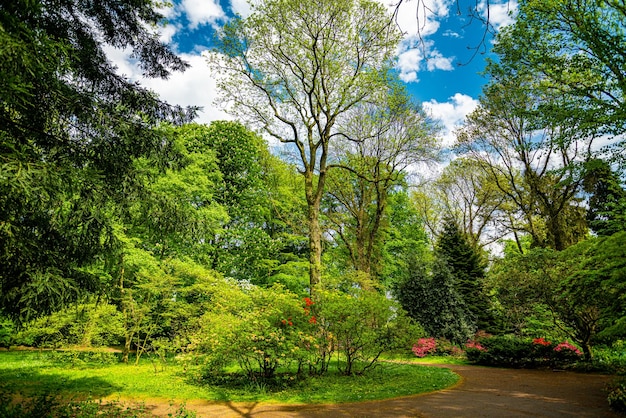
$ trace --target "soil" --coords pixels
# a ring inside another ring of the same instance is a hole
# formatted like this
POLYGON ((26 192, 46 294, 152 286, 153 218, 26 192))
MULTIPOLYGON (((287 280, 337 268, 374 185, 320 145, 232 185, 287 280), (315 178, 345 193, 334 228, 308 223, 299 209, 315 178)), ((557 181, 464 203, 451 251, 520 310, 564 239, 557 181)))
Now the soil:
MULTIPOLYGON (((242 417, 322 417, 326 418, 343 417, 523 417, 620 417, 617 413, 611 411, 606 400, 606 385, 612 380, 612 376, 558 371, 504 369, 462 365, 432 366, 447 367, 461 376, 459 383, 448 389, 420 395, 368 402, 326 405, 283 405, 263 403, 214 403, 198 401, 187 402, 185 409, 195 411, 198 417, 217 417, 221 418, 242 417)), ((169 404, 146 401, 145 406, 156 416, 172 416, 172 409, 169 404)))

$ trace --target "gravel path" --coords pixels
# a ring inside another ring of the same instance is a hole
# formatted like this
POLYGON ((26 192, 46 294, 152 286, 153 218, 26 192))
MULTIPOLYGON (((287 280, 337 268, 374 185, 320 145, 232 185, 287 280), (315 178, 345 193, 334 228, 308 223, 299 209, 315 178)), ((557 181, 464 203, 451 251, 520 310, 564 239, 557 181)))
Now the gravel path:
MULTIPOLYGON (((452 365, 435 367, 448 367, 461 376, 460 382, 454 387, 427 394, 380 401, 332 405, 282 405, 247 403, 211 403, 196 401, 187 403, 187 409, 195 411, 198 417, 219 417, 223 418, 240 417, 322 417, 326 418, 343 417, 530 417, 620 417, 609 409, 606 399, 605 385, 613 378, 606 375, 551 371, 506 369, 452 365)), ((145 407, 151 408, 156 416, 167 416, 167 405, 152 405, 148 402, 145 407)))

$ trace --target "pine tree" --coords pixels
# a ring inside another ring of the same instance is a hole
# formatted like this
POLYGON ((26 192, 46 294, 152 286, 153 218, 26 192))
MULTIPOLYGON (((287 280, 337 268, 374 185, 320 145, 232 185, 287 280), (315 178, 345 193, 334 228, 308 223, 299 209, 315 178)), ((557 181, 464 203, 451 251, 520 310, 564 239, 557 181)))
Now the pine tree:
POLYGON ((492 323, 489 301, 484 291, 483 282, 485 275, 485 265, 479 252, 472 246, 467 238, 462 233, 455 220, 449 218, 444 221, 444 226, 436 244, 436 257, 446 263, 455 279, 455 287, 467 307, 469 316, 479 330, 489 330, 492 323))
POLYGON ((105 53, 105 46, 129 49, 147 77, 167 77, 170 71, 183 70, 187 65, 159 40, 152 28, 163 21, 152 0, 115 1, 39 0, 13 0, 0 2, 0 164, 0 310, 10 315, 25 317, 52 310, 77 297, 81 291, 95 289, 99 283, 84 267, 102 256, 115 244, 110 206, 121 207, 137 194, 133 162, 138 156, 163 154, 168 141, 155 129, 161 122, 184 123, 195 113, 162 102, 154 93, 119 75, 105 53))
POLYGON ((412 262, 409 276, 395 285, 394 292, 396 297, 409 316, 418 322, 430 336, 447 339, 458 344, 466 342, 475 332, 473 322, 468 315, 468 310, 461 296, 457 291, 455 278, 446 263, 440 259, 436 259, 427 265, 418 264, 416 260, 412 262))

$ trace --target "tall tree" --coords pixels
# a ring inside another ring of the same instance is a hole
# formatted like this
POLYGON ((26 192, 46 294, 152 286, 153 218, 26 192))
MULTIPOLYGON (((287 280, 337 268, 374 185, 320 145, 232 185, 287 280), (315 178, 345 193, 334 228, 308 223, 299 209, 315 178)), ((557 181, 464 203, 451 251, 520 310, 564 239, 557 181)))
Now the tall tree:
POLYGON ((484 284, 486 264, 482 258, 477 248, 472 246, 462 232, 454 219, 449 218, 444 221, 443 229, 438 238, 436 245, 436 255, 446 263, 455 279, 455 286, 468 311, 467 317, 471 319, 478 329, 490 331, 493 322, 489 301, 487 297, 484 284))
POLYGON ((499 32, 494 50, 498 55, 498 61, 490 64, 488 71, 491 76, 500 80, 517 78, 524 74, 531 74, 539 82, 533 87, 537 93, 551 98, 536 108, 537 116, 546 120, 556 120, 560 126, 571 126, 600 135, 615 136, 618 140, 615 156, 623 156, 623 145, 622 136, 626 131, 626 40, 624 29, 626 22, 626 9, 623 2, 607 0, 524 0, 519 2, 519 11, 515 23, 499 32))
POLYGON ((435 203, 440 209, 441 216, 455 219, 465 236, 470 240, 472 245, 476 247, 490 244, 500 239, 504 234, 499 218, 507 212, 506 196, 499 189, 496 184, 481 166, 481 161, 465 158, 457 158, 445 167, 441 175, 426 190, 428 194, 427 198, 435 199, 435 203))
POLYGON ((617 232, 622 231, 626 228, 626 191, 622 186, 621 180, 606 161, 599 159, 593 159, 586 164, 583 183, 584 190, 589 194, 588 208, 586 217, 591 229, 597 234, 601 236, 607 236, 617 232))
POLYGON ((340 170, 334 170, 328 175, 325 217, 330 220, 330 229, 345 245, 353 268, 368 275, 377 280, 381 272, 382 250, 381 245, 385 230, 389 194, 402 183, 407 175, 407 168, 413 165, 432 162, 437 159, 438 148, 435 138, 436 128, 420 108, 411 102, 404 88, 396 86, 383 99, 382 103, 368 102, 356 107, 341 125, 342 140, 336 141, 333 147, 340 170))
POLYGON ((267 0, 253 6, 253 13, 246 19, 235 19, 224 27, 220 34, 217 47, 208 57, 213 71, 226 75, 219 84, 224 102, 232 105, 230 110, 283 143, 292 145, 304 179, 304 189, 308 210, 310 278, 311 290, 321 279, 322 231, 320 225, 320 206, 331 161, 330 144, 337 135, 337 123, 340 117, 360 103, 387 89, 387 80, 399 35, 381 4, 370 0, 354 1, 325 0, 314 3, 301 2, 296 0, 267 0))
POLYGON ((578 163, 592 157, 591 148, 595 138, 583 129, 577 131, 576 126, 562 126, 558 120, 544 121, 533 112, 543 103, 544 96, 536 96, 533 90, 536 80, 531 77, 522 77, 491 82, 485 89, 478 108, 468 116, 464 126, 457 136, 457 150, 480 162, 482 167, 510 203, 514 205, 523 221, 525 231, 532 235, 535 245, 546 246, 560 250, 579 241, 587 234, 583 209, 578 198, 581 188, 581 178, 578 163))
POLYGON ((395 296, 411 318, 415 319, 425 330, 428 334, 434 337, 445 338, 459 344, 466 342, 476 332, 472 319, 468 317, 468 310, 455 285, 455 278, 445 261, 440 259, 436 259, 430 264, 420 264, 413 261, 411 265, 410 275, 394 285, 395 296))
POLYGON ((0 124, 0 264, 1 308, 12 314, 26 316, 53 309, 78 295, 80 290, 97 286, 97 281, 82 268, 108 250, 113 240, 111 224, 107 220, 110 199, 123 202, 133 195, 133 161, 136 157, 161 151, 167 143, 153 127, 166 120, 177 123, 188 120, 194 113, 163 103, 152 93, 118 74, 104 52, 104 47, 131 48, 146 77, 167 77, 171 70, 183 70, 187 65, 159 41, 158 36, 151 28, 162 23, 162 16, 156 12, 152 0, 128 2, 92 2, 31 0, 17 0, 0 5, 0 124))

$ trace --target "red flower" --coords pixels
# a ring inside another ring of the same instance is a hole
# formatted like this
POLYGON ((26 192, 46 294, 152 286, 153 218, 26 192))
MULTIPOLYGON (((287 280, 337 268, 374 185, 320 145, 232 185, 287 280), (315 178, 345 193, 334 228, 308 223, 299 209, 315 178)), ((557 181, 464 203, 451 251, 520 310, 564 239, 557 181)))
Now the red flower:
POLYGON ((315 316, 313 316, 309 319, 309 323, 314 324, 318 323, 317 322, 315 316))
POLYGON ((314 303, 309 297, 305 297, 304 300, 306 306, 308 307, 314 304, 314 303))
POLYGON ((537 338, 533 339, 533 344, 538 345, 546 346, 550 346, 551 344, 551 342, 546 340, 543 338, 537 338))

